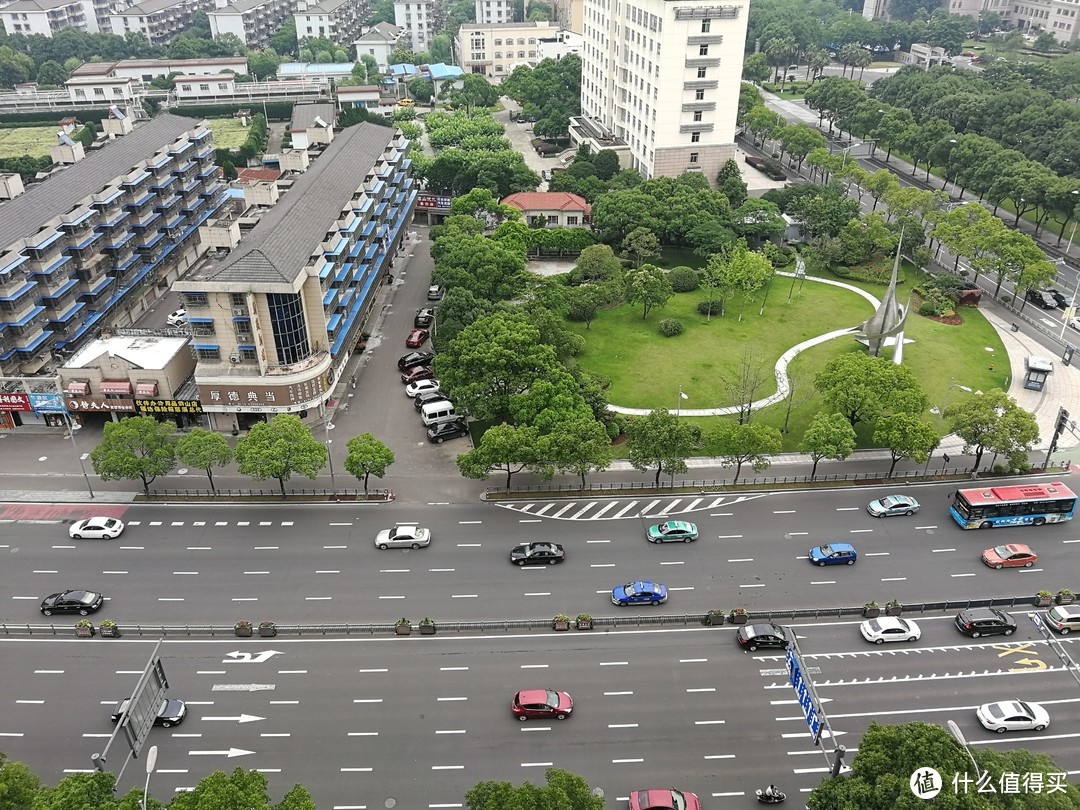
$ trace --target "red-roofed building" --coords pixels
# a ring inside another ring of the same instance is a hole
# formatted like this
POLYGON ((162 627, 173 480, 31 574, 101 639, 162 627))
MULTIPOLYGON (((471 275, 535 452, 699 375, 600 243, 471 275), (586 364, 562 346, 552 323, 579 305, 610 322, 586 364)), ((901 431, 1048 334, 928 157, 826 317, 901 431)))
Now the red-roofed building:
POLYGON ((531 227, 539 225, 550 228, 563 227, 588 228, 591 221, 591 207, 586 200, 578 195, 566 192, 519 192, 502 199, 502 204, 512 206, 522 211, 526 223, 531 227))
POLYGON ((251 183, 268 182, 273 183, 281 178, 282 172, 274 169, 256 168, 239 168, 237 172, 236 182, 241 183, 251 183))

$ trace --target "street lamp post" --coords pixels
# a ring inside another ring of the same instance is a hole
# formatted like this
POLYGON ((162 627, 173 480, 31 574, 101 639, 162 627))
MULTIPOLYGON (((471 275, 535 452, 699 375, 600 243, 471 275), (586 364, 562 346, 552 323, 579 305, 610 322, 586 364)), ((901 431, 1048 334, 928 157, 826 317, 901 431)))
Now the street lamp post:
POLYGON ((330 437, 329 431, 335 427, 326 416, 325 411, 325 404, 324 407, 324 428, 326 437, 325 441, 327 446, 329 467, 333 491, 336 495, 336 478, 332 455, 332 440, 330 437))
MULTIPOLYGON (((1065 331, 1068 325, 1070 318, 1075 317, 1077 297, 1080 293, 1080 273, 1077 273, 1077 279, 1071 299, 1067 303, 1068 305, 1064 311, 1062 319, 1063 325, 1059 336, 1059 340, 1064 340, 1065 331)), ((1059 260, 1060 263, 1064 263, 1064 260, 1059 260)))
POLYGON ((75 431, 81 429, 81 425, 74 422, 69 412, 65 410, 64 414, 68 424, 68 435, 71 440, 89 495, 92 500, 95 496, 82 457, 75 439, 75 431))
POLYGON ((141 810, 147 810, 147 801, 149 784, 151 776, 156 768, 158 750, 158 746, 155 745, 150 747, 148 751, 145 765, 146 779, 144 787, 144 791, 141 804, 141 810))
POLYGON ((842 172, 846 164, 846 160, 851 150, 862 145, 861 143, 853 143, 846 147, 843 151, 843 157, 840 169, 840 172, 842 172))
POLYGON ((973 389, 967 386, 955 383, 954 378, 950 378, 950 383, 947 389, 944 403, 938 411, 939 424, 943 422, 944 413, 948 406, 950 396, 952 388, 957 388, 968 393, 974 393, 973 389))
POLYGON ((677 403, 677 417, 681 417, 681 404, 683 400, 688 399, 688 395, 683 392, 682 385, 679 385, 679 397, 677 403))
POLYGON ((982 773, 973 755, 964 735, 956 723, 951 719, 947 721, 947 725, 952 735, 965 752, 972 763, 976 773, 977 778, 981 783, 982 777, 982 773))
MULTIPOLYGON (((1077 222, 1074 216, 1074 220, 1067 246, 1065 253, 1067 257, 1072 246, 1076 231, 1077 226, 1077 222)), ((1070 194, 1080 196, 1080 190, 1075 189, 1070 192, 1070 194)), ((1059 237, 1058 244, 1060 244, 1060 235, 1059 237)))

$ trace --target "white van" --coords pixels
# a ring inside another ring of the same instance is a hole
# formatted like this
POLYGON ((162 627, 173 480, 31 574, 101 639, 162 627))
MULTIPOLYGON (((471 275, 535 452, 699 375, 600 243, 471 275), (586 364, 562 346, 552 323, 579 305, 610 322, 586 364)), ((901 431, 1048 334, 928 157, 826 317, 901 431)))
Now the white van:
POLYGON ((462 416, 456 412, 452 402, 445 400, 423 404, 421 408, 421 417, 424 425, 429 427, 442 422, 452 421, 462 416))

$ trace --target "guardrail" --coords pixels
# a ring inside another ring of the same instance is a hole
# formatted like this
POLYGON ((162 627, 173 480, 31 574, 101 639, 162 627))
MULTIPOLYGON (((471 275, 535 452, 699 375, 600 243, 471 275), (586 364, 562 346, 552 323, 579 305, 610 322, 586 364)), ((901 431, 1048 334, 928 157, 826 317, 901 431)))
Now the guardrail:
MULTIPOLYGON (((302 637, 319 636, 369 636, 394 634, 395 622, 386 623, 301 625, 275 624, 273 635, 302 637)), ((122 635, 153 638, 170 637, 236 637, 234 625, 178 625, 132 624, 117 622, 122 635)), ((978 607, 1016 608, 1034 607, 1034 595, 903 603, 902 609, 905 613, 952 612, 978 607)), ((707 619, 704 613, 680 614, 638 614, 630 616, 593 617, 592 622, 595 629, 604 629, 700 625, 707 619)), ((488 633, 530 630, 552 630, 553 619, 529 619, 465 621, 435 621, 439 633, 488 633)), ((747 610, 748 621, 781 621, 812 620, 862 615, 864 606, 848 607, 747 610)), ((69 636, 73 635, 74 625, 38 624, 16 624, 0 621, 0 635, 8 637, 69 636)), ((252 627, 252 639, 260 638, 259 627, 252 627)), ((725 617, 731 610, 723 610, 725 617)))
POLYGON ((343 500, 382 502, 394 500, 395 496, 391 489, 370 489, 365 497, 363 489, 314 489, 287 489, 284 497, 279 489, 241 489, 237 490, 227 489, 207 490, 197 489, 151 489, 149 496, 139 494, 141 498, 160 499, 176 498, 207 499, 251 498, 272 498, 278 501, 292 497, 313 497, 343 500))
MULTIPOLYGON (((659 486, 651 482, 606 482, 587 483, 583 490, 579 483, 559 484, 513 485, 509 488, 502 486, 486 487, 487 497, 532 493, 590 493, 622 490, 633 491, 645 490, 662 491, 697 489, 704 491, 737 489, 788 484, 819 484, 837 482, 874 482, 924 479, 928 481, 971 478, 972 473, 970 467, 933 470, 928 472, 916 470, 896 471, 890 476, 885 472, 834 474, 771 476, 752 476, 740 479, 738 485, 731 479, 677 480, 673 482, 660 482, 659 486)), ((979 472, 977 477, 999 477, 995 472, 979 472)), ((1059 466, 1063 470, 1068 468, 1067 462, 1059 466)), ((1050 471, 1058 471, 1057 467, 1051 466, 1050 471)))

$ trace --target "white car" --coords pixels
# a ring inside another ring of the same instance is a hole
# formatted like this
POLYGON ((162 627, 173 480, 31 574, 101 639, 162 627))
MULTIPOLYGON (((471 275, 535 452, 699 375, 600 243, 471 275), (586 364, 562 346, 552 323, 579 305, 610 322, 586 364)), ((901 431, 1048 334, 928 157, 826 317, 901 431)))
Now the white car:
POLYGON ((393 528, 380 531, 375 540, 375 546, 383 550, 394 547, 399 548, 405 547, 415 549, 428 546, 431 539, 430 530, 414 525, 401 525, 393 528))
POLYGON ((921 636, 921 630, 915 621, 891 616, 884 616, 864 621, 860 626, 860 632, 866 640, 879 645, 886 642, 907 641, 917 641, 921 636))
POLYGON ((185 309, 179 309, 168 315, 167 322, 168 326, 178 328, 187 324, 188 317, 185 309))
POLYGON ((420 394, 429 391, 436 392, 440 390, 440 382, 436 379, 427 379, 417 381, 406 386, 405 390, 406 394, 409 398, 414 398, 420 394))
POLYGON ((1050 725, 1049 713, 1040 705, 1016 700, 982 704, 977 710, 977 717, 985 728, 1000 734, 1012 730, 1030 730, 1041 731, 1050 725))
POLYGON ((109 539, 117 537, 122 533, 125 527, 123 522, 115 518, 100 516, 102 517, 93 517, 78 521, 72 524, 69 529, 69 537, 76 539, 109 539))
POLYGON ((1064 635, 1076 630, 1080 631, 1080 606, 1074 605, 1062 605, 1053 607, 1043 615, 1045 622, 1059 633, 1064 635))

